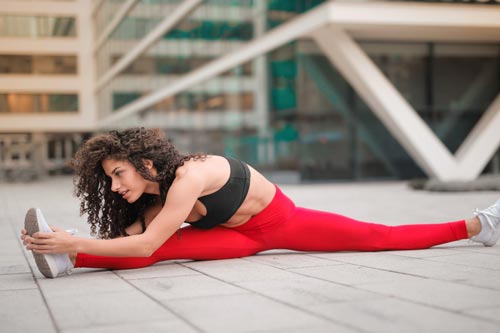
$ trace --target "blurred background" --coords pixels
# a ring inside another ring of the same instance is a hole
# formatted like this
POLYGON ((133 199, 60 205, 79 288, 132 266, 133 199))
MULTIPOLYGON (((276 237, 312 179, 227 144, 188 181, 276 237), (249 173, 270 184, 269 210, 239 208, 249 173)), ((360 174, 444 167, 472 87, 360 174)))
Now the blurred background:
MULTIPOLYGON (((446 166, 428 166, 432 159, 418 143, 408 143, 391 125, 391 121, 379 116, 391 107, 376 108, 376 97, 370 101, 370 90, 394 88, 451 154, 455 154, 484 114, 499 119, 500 107, 496 101, 500 91, 500 1, 409 1, 229 0, 88 0, 14 1, 0 0, 0 181, 23 181, 68 172, 65 163, 85 140, 98 132, 134 126, 162 128, 181 152, 205 152, 241 158, 269 175, 288 182, 376 180, 444 177, 446 166), (340 29, 349 40, 342 42, 332 36, 331 45, 347 52, 350 40, 389 81, 380 83, 368 73, 364 78, 369 86, 346 79, 346 73, 358 73, 363 68, 335 63, 318 44, 313 32, 324 28, 340 29)), ((483 174, 500 174, 499 136, 493 132, 485 143, 472 149, 481 161, 478 171, 466 170, 466 166, 455 173, 455 178, 469 180, 483 174)))

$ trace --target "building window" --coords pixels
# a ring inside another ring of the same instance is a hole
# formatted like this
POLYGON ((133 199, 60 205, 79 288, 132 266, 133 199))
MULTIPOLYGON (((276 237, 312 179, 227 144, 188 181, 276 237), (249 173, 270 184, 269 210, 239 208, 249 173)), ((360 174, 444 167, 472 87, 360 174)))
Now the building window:
POLYGON ((70 112, 78 112, 78 94, 30 94, 8 93, 0 93, 0 114, 11 113, 15 114, 24 113, 40 113, 59 112, 63 113, 70 112))
MULTIPOLYGON (((144 75, 167 74, 185 74, 206 64, 215 58, 207 56, 206 57, 195 55, 193 56, 180 56, 176 57, 172 56, 143 56, 139 57, 122 72, 122 74, 133 75, 144 75)), ((236 71, 241 76, 251 76, 253 72, 252 62, 248 62, 233 69, 222 73, 221 76, 234 76, 236 71)), ((121 55, 113 55, 110 63, 113 65, 120 60, 121 55)))
POLYGON ((71 17, 32 16, 10 15, 0 15, 0 36, 5 37, 29 37, 33 38, 56 37, 75 37, 76 33, 75 18, 71 17))
MULTIPOLYGON (((233 93, 218 93, 184 92, 168 98, 151 107, 151 110, 168 111, 236 111, 252 111, 254 107, 254 98, 253 94, 249 92, 233 93)), ((116 92, 113 95, 113 111, 132 102, 142 96, 139 92, 122 93, 116 92)))
MULTIPOLYGON (((253 24, 250 22, 229 22, 203 21, 190 19, 182 22, 163 37, 165 39, 172 39, 176 40, 181 39, 222 40, 249 40, 253 38, 253 24)), ((157 25, 161 20, 158 18, 144 18, 128 17, 119 25, 112 35, 112 39, 123 40, 128 40, 139 39, 143 37, 157 25)))
POLYGON ((0 55, 0 74, 77 74, 77 60, 76 56, 29 55, 0 55))

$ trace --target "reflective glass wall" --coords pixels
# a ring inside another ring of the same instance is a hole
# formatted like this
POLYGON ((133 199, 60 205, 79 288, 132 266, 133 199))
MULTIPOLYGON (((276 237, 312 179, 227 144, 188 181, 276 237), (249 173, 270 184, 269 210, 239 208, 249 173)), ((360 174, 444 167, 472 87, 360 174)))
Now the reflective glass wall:
POLYGON ((76 36, 75 18, 71 17, 36 16, 10 15, 0 15, 0 37, 21 37, 34 38, 57 37, 72 37, 76 36))
MULTIPOLYGON (((131 122, 124 124, 162 127, 182 152, 202 151, 239 157, 264 170, 290 170, 296 172, 303 181, 349 179, 403 179, 422 177, 423 173, 353 89, 335 69, 311 40, 298 40, 290 43, 208 80, 190 87, 151 106, 131 122)), ((360 44, 370 57, 450 150, 454 152, 500 90, 500 46, 496 44, 419 43, 358 40, 360 44)), ((170 86, 184 76, 241 47, 253 39, 324 2, 319 0, 269 1, 213 1, 206 1, 178 23, 144 53, 102 87, 98 93, 100 118, 122 110, 132 102, 161 88, 170 86)), ((103 77, 167 16, 179 6, 179 1, 143 1, 133 7, 97 51, 98 77, 103 77)), ((96 17, 97 37, 125 1, 106 1, 96 17)))
POLYGON ((0 74, 66 74, 77 74, 77 56, 42 55, 31 55, 15 54, 1 55, 0 53, 0 74))
POLYGON ((52 93, 40 94, 10 93, 0 93, 0 113, 12 113, 16 114, 23 113, 37 113, 60 112, 68 113, 69 112, 78 112, 78 94, 56 94, 52 93))

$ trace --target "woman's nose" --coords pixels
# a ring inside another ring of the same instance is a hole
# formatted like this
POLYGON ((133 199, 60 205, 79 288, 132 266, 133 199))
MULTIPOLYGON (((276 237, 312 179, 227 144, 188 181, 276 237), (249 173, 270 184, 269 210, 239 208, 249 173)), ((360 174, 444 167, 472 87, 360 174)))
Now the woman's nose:
POLYGON ((118 192, 119 188, 120 188, 120 184, 118 182, 114 181, 112 181, 111 190, 114 192, 118 192))

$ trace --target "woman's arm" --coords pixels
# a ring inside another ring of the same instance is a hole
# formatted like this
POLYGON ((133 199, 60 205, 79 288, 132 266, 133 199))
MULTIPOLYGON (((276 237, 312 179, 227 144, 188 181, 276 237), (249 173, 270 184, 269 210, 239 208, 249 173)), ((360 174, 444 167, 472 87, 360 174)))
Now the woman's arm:
POLYGON ((144 233, 127 237, 105 240, 100 240, 74 237, 64 232, 44 233, 35 233, 31 246, 34 251, 40 253, 64 253, 75 252, 106 256, 115 256, 148 257, 153 253, 171 236, 175 233, 184 222, 204 188, 204 181, 198 172, 190 172, 188 167, 177 171, 176 177, 168 192, 164 206, 152 221, 144 233))
MULTIPOLYGON (((147 208, 145 212, 144 213, 144 225, 147 227, 158 214, 161 211, 162 207, 160 203, 158 203, 147 208)), ((135 235, 141 234, 146 230, 144 229, 143 228, 143 223, 139 220, 138 220, 126 228, 125 229, 126 235, 130 236, 135 235)), ((115 238, 123 237, 124 236, 119 236, 115 238)))

